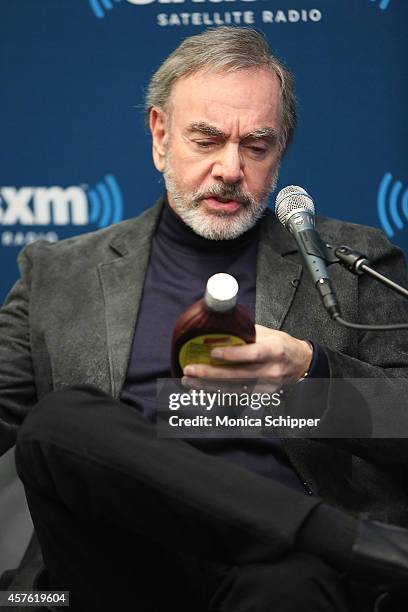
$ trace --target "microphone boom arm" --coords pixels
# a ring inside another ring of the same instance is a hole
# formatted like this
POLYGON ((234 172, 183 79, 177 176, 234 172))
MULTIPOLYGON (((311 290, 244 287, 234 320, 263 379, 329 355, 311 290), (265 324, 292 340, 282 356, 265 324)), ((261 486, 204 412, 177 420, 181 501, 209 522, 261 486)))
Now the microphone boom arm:
POLYGON ((365 255, 345 245, 342 245, 334 250, 338 263, 357 276, 366 273, 389 288, 395 291, 404 297, 408 299, 408 290, 375 270, 369 265, 369 261, 365 255))

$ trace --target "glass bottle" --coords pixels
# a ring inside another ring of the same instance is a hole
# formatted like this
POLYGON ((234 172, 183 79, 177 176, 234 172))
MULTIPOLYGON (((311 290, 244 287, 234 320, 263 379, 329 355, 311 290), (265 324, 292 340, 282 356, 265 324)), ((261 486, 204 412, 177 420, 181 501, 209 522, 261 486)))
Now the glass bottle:
POLYGON ((244 307, 237 304, 238 290, 238 283, 234 277, 225 273, 218 273, 208 279, 204 297, 194 303, 181 314, 177 320, 174 328, 172 340, 171 363, 172 377, 177 378, 183 377, 183 369, 187 364, 200 363, 215 365, 234 365, 233 363, 215 359, 210 356, 211 350, 217 347, 234 346, 255 342, 255 330, 254 323, 244 307))

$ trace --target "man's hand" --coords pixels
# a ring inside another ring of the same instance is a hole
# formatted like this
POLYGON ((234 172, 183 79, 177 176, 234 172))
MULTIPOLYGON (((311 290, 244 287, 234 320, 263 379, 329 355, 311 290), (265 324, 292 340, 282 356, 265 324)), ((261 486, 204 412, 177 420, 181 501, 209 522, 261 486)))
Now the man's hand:
POLYGON ((297 339, 284 332, 270 329, 260 325, 256 325, 256 342, 242 346, 215 348, 210 355, 218 360, 225 360, 225 365, 216 366, 201 364, 195 364, 187 365, 183 371, 187 385, 189 378, 228 379, 262 379, 278 385, 297 381, 305 375, 309 368, 313 355, 312 346, 306 341, 297 339), (235 362, 233 366, 229 362, 235 362))

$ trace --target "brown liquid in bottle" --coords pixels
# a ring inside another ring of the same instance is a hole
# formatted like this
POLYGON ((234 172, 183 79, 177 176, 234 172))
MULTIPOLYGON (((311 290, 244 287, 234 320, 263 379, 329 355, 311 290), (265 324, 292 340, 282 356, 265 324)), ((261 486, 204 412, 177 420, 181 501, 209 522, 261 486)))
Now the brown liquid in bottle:
POLYGON ((255 327, 245 308, 237 304, 238 283, 232 275, 220 273, 213 276, 208 280, 205 296, 193 304, 177 318, 173 334, 172 342, 171 365, 172 376, 176 378, 182 377, 184 367, 190 363, 204 363, 214 365, 225 365, 226 361, 216 360, 210 356, 211 350, 219 346, 235 346, 255 342, 255 327))

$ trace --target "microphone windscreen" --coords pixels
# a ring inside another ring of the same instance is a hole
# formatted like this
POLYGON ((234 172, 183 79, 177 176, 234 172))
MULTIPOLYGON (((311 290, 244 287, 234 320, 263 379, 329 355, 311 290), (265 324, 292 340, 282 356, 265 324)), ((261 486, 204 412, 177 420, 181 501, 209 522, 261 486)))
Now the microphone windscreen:
POLYGON ((306 211, 314 216, 315 212, 314 202, 310 195, 301 187, 292 185, 284 188, 279 192, 276 198, 275 213, 279 221, 286 227, 287 221, 293 212, 298 211, 306 211))

